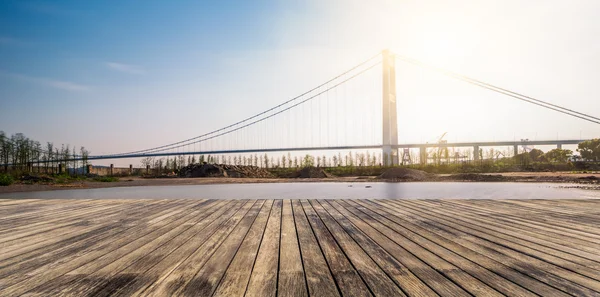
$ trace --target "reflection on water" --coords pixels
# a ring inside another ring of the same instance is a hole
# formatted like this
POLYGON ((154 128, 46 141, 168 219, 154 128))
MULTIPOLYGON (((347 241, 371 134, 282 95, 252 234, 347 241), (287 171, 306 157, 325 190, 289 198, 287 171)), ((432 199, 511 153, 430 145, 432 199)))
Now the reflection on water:
POLYGON ((407 183, 331 183, 279 183, 245 184, 193 185, 128 187, 93 189, 85 189, 1 194, 0 198, 88 199, 172 199, 179 198, 196 199, 200 198, 221 199, 324 199, 340 198, 353 199, 367 198, 380 199, 455 199, 459 198, 468 199, 565 199, 600 198, 600 191, 558 188, 566 184, 530 183, 467 183, 453 182, 449 183, 431 182, 407 183))

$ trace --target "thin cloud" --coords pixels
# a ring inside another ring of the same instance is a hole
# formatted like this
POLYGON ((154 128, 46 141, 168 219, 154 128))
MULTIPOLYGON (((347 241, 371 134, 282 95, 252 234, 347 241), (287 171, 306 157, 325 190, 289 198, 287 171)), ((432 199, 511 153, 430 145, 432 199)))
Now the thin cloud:
POLYGON ((113 62, 107 62, 106 65, 109 68, 116 71, 133 74, 145 74, 145 71, 141 67, 133 65, 121 63, 113 62))
POLYGON ((0 72, 2 75, 33 83, 44 86, 67 91, 87 91, 91 89, 91 87, 86 85, 80 84, 74 82, 58 80, 46 78, 36 77, 25 75, 12 73, 0 72))
POLYGON ((46 85, 54 88, 59 89, 70 91, 87 91, 91 88, 88 86, 79 84, 67 81, 62 81, 46 79, 42 79, 40 82, 46 85))

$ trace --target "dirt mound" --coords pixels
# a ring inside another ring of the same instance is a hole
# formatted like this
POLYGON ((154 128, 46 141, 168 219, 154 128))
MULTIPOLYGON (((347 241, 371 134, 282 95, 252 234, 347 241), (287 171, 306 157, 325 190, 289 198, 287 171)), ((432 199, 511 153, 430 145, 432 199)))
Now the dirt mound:
POLYGON ((453 180, 468 181, 505 181, 509 179, 499 174, 495 175, 486 174, 466 173, 463 173, 459 174, 454 174, 449 176, 449 179, 453 180))
POLYGON ((265 169, 255 166, 228 165, 224 164, 191 164, 183 168, 181 168, 178 174, 181 177, 223 177, 246 178, 270 178, 274 176, 265 169))
POLYGON ((334 176, 324 171, 323 169, 315 167, 305 167, 297 172, 297 178, 329 178, 334 176))
POLYGON ((600 178, 599 178, 595 176, 586 176, 584 177, 580 177, 577 179, 582 180, 588 180, 595 181, 600 180, 600 178))
POLYGON ((402 168, 398 167, 396 168, 392 168, 387 170, 379 176, 379 178, 386 179, 400 180, 415 181, 421 181, 425 180, 430 177, 427 172, 419 170, 407 168, 402 168))
POLYGON ((46 175, 41 175, 23 174, 25 175, 21 176, 20 180, 24 182, 35 183, 45 183, 52 182, 55 180, 54 179, 46 175))

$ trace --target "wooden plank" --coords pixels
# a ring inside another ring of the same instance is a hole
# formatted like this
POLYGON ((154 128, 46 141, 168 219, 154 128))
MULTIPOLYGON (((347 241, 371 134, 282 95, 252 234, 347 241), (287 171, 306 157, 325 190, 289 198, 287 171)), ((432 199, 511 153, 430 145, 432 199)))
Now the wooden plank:
POLYGON ((242 220, 257 201, 253 200, 246 200, 243 206, 231 217, 222 225, 218 229, 213 235, 206 240, 202 246, 195 251, 192 255, 168 272, 168 275, 162 277, 149 287, 143 290, 135 292, 132 296, 171 296, 181 294, 181 292, 223 242, 242 220))
POLYGON ((250 200, 64 200, 0 200, 0 296, 169 296, 173 295, 216 296, 404 296, 455 296, 468 294, 490 296, 499 294, 514 296, 600 296, 600 230, 596 225, 600 220, 600 201, 577 200, 270 200, 266 202, 250 200))
POLYGON ((339 224, 339 223, 320 207, 316 207, 316 204, 312 204, 316 212, 338 244, 342 249, 362 278, 368 286, 373 294, 377 296, 407 296, 369 256, 353 239, 339 224))
MULTIPOLYGON (((475 209, 468 205, 465 205, 461 202, 453 205, 460 204, 464 207, 466 207, 472 212, 484 216, 488 215, 499 221, 501 221, 506 224, 516 225, 519 228, 525 228, 542 235, 553 237, 557 235, 562 236, 567 236, 570 238, 569 242, 579 246, 583 245, 595 248, 600 244, 600 235, 580 230, 573 228, 576 224, 565 222, 561 225, 554 224, 537 220, 542 215, 538 212, 526 212, 530 215, 517 216, 513 215, 498 214, 492 211, 488 210, 475 209)), ((495 201, 488 201, 496 208, 502 207, 495 201)), ((442 200, 442 203, 448 204, 448 202, 442 200)), ((556 218, 552 218, 552 220, 556 220, 556 218)))
POLYGON ((16 222, 14 221, 24 220, 37 217, 39 218, 56 213, 60 213, 70 209, 75 209, 85 207, 89 207, 93 204, 83 200, 74 200, 73 202, 67 203, 56 203, 52 204, 48 203, 42 203, 38 202, 21 205, 17 208, 13 207, 4 207, 0 206, 0 222, 2 225, 0 228, 4 228, 4 224, 16 222))
POLYGON ((143 211, 151 207, 156 203, 146 203, 138 206, 132 205, 116 210, 111 213, 95 215, 85 219, 76 224, 42 233, 0 244, 0 261, 4 260, 33 251, 37 250, 41 248, 54 247, 56 243, 63 245, 74 238, 77 238, 84 234, 91 233, 95 233, 101 230, 105 230, 107 225, 114 219, 118 219, 124 215, 133 215, 137 211, 143 211), (92 221, 99 218, 109 223, 101 224, 94 224, 92 221))
MULTIPOLYGON (((108 238, 112 238, 135 227, 135 225, 122 220, 112 220, 107 223, 99 223, 96 228, 80 234, 53 243, 45 242, 46 244, 39 248, 32 250, 30 247, 24 248, 25 252, 17 250, 13 251, 16 256, 0 262, 0 278, 10 275, 16 272, 26 273, 30 270, 43 265, 47 264, 54 259, 59 258, 66 257, 72 254, 84 252, 83 251, 103 242, 108 238)), ((147 218, 159 214, 156 210, 165 209, 161 202, 151 207, 140 205, 138 209, 129 209, 127 213, 127 219, 130 222, 143 218, 147 218)))
MULTIPOLYGON (((593 290, 600 284, 590 279, 578 274, 567 271, 563 268, 548 263, 504 247, 504 246, 490 242, 469 234, 470 228, 465 228, 454 223, 453 220, 448 220, 445 215, 439 216, 430 215, 434 210, 430 207, 418 210, 416 215, 435 220, 436 228, 460 234, 460 244, 480 253, 484 253, 489 257, 497 261, 507 263, 513 268, 573 295, 580 296, 596 295, 593 290)), ((404 201, 403 208, 410 212, 415 210, 412 202, 404 201)))
POLYGON ((45 285, 52 281, 50 289, 58 287, 77 277, 63 277, 64 274, 85 265, 94 265, 99 257, 114 259, 120 257, 123 253, 122 247, 126 246, 130 249, 134 249, 144 244, 153 238, 170 230, 170 224, 177 224, 177 222, 188 219, 188 216, 195 210, 188 206, 182 205, 176 209, 172 210, 168 217, 164 217, 164 219, 145 226, 138 232, 117 239, 102 247, 89 252, 82 256, 66 259, 55 259, 55 263, 50 263, 40 267, 31 273, 32 277, 25 279, 14 277, 4 279, 3 282, 9 281, 16 284, 8 286, 3 290, 0 290, 0 294, 15 295, 19 295, 45 285))
POLYGON ((71 210, 79 209, 87 207, 92 207, 96 204, 98 204, 98 200, 83 199, 79 200, 71 200, 55 201, 51 200, 39 201, 19 206, 18 208, 0 207, 0 222, 3 223, 15 220, 19 220, 31 218, 40 218, 64 213, 65 212, 71 210), (24 208, 27 211, 23 211, 24 208))
POLYGON ((307 219, 302 206, 298 200, 292 200, 292 211, 294 218, 300 249, 304 271, 306 278, 309 296, 341 296, 327 263, 307 219))
POLYGON ((67 276, 74 275, 78 278, 69 283, 58 291, 47 292, 53 295, 68 296, 109 296, 116 290, 135 280, 136 276, 143 273, 165 257, 168 253, 175 249, 185 242, 195 233, 201 230, 217 217, 210 216, 223 205, 223 200, 218 203, 211 203, 207 208, 199 208, 190 215, 190 220, 180 223, 167 232, 157 237, 153 240, 115 260, 108 264, 101 266, 98 270, 98 265, 94 265, 77 269, 66 274, 67 276))
POLYGON ((60 227, 68 225, 67 223, 72 223, 79 219, 83 215, 91 215, 109 211, 111 210, 118 209, 118 205, 101 204, 103 205, 95 205, 91 207, 71 213, 65 216, 59 217, 54 216, 49 220, 41 220, 34 223, 21 226, 13 226, 9 224, 5 225, 5 229, 0 231, 0 242, 5 242, 26 236, 30 233, 33 234, 46 231, 38 231, 41 230, 51 230, 56 226, 60 227), (18 237, 12 237, 10 236, 15 234, 21 235, 18 237))
MULTIPOLYGON (((181 291, 176 291, 174 295, 184 294, 188 296, 192 295, 199 296, 211 296, 218 285, 228 267, 236 254, 249 230, 254 224, 258 217, 262 217, 266 223, 270 207, 264 207, 264 201, 259 201, 249 210, 240 222, 219 247, 210 257, 207 261, 181 291)), ((265 228, 258 223, 257 228, 265 228)))
POLYGON ((418 255, 417 251, 419 247, 413 247, 404 244, 412 242, 418 245, 423 249, 427 250, 451 264, 456 265, 456 269, 440 266, 441 262, 433 258, 432 262, 428 263, 430 266, 443 273, 450 279, 474 295, 487 296, 497 295, 528 296, 536 296, 531 292, 526 290, 521 287, 474 263, 421 236, 406 224, 400 224, 391 220, 389 216, 385 214, 384 209, 374 207, 368 208, 364 201, 353 201, 344 203, 347 209, 358 216, 361 212, 371 217, 370 222, 377 221, 383 229, 376 228, 380 231, 383 231, 398 244, 411 251, 412 254, 418 255), (395 233, 389 232, 392 229, 395 233))
POLYGON ((61 228, 67 228, 76 224, 82 220, 80 219, 94 215, 99 216, 105 215, 119 210, 119 205, 108 205, 85 211, 78 212, 74 215, 63 218, 54 219, 11 229, 4 232, 0 232, 0 244, 6 242, 40 234, 61 228))
POLYGON ((4 208, 5 207, 15 205, 22 205, 28 203, 36 202, 41 201, 45 201, 41 199, 19 199, 9 198, 3 199, 5 198, 0 198, 0 207, 4 208))
POLYGON ((369 289, 344 253, 308 201, 302 199, 301 203, 316 236, 317 240, 326 259, 333 275, 343 296, 372 296, 369 289))
MULTIPOLYGON (((272 200, 265 202, 261 211, 248 232, 245 236, 244 240, 235 255, 212 296, 244 296, 258 252, 259 247, 264 237, 266 225, 272 211, 273 201, 272 200)), ((217 257, 217 254, 212 257, 217 257)))
POLYGON ((245 295, 248 297, 275 297, 277 293, 277 283, 279 256, 279 249, 281 225, 282 200, 275 200, 271 211, 263 237, 252 271, 245 295))
MULTIPOLYGON (((409 227, 428 239, 441 245, 457 254, 462 256, 503 277, 510 281, 515 283, 542 296, 570 296, 539 281, 519 272, 504 264, 493 260, 482 254, 477 253, 458 244, 446 238, 432 232, 436 226, 427 225, 423 226, 413 223, 412 215, 403 211, 403 209, 393 206, 387 206, 379 209, 379 214, 403 226, 409 227)), ((527 295, 521 290, 517 289, 507 295, 527 295)), ((377 200, 370 203, 376 206, 382 201, 377 200)), ((365 205, 365 208, 372 208, 365 205)), ((450 237, 455 236, 449 233, 450 237)))
POLYGON ((106 288, 102 290, 102 294, 113 296, 133 296, 135 292, 142 291, 153 284, 156 281, 164 277, 173 269, 183 262, 191 255, 216 231, 217 227, 221 225, 233 215, 244 203, 240 201, 231 201, 221 200, 218 209, 213 212, 189 230, 187 238, 181 238, 175 242, 170 242, 159 250, 158 253, 154 252, 146 256, 120 272, 116 276, 111 278, 116 280, 129 278, 128 282, 116 282, 117 285, 109 284, 106 288))
MULTIPOLYGON (((466 227, 503 239, 505 243, 512 247, 520 250, 524 249, 536 255, 541 252, 543 257, 552 257, 560 262, 561 260, 553 257, 558 257, 586 267, 584 270, 588 268, 597 269, 600 267, 600 255, 594 254, 579 250, 547 240, 540 239, 528 229, 519 229, 496 221, 492 218, 487 218, 470 214, 466 211, 455 211, 451 209, 445 208, 444 213, 450 213, 456 217, 456 222, 466 227)), ((421 203, 433 206, 430 202, 423 202, 421 203)), ((591 275, 597 275, 594 271, 591 275)))
POLYGON ((348 232, 361 241, 357 241, 369 254, 382 267, 409 296, 432 296, 437 295, 468 296, 467 292, 458 286, 410 252, 399 245, 383 233, 374 228, 372 225, 378 226, 377 222, 371 220, 361 215, 357 215, 341 205, 338 201, 319 201, 338 222, 348 221, 355 226, 348 224, 348 232))
POLYGON ((279 258, 280 258, 278 286, 278 296, 286 297, 301 296, 308 296, 308 291, 303 268, 295 224, 290 200, 283 200, 282 212, 280 252, 279 258))

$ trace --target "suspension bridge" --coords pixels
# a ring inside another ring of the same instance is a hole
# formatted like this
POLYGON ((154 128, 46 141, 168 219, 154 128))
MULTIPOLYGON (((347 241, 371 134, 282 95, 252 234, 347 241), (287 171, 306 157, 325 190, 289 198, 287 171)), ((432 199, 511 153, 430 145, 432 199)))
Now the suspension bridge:
MULTIPOLYGON (((473 147, 473 159, 480 159, 479 147, 513 146, 516 156, 519 146, 528 145, 555 145, 559 148, 567 144, 576 144, 584 140, 578 139, 520 141, 413 143, 400 143, 398 137, 396 79, 396 64, 400 62, 408 63, 435 71, 463 82, 531 104, 600 125, 600 118, 560 106, 499 87, 410 58, 384 50, 333 78, 299 95, 268 109, 221 128, 187 139, 159 146, 134 151, 86 156, 86 160, 97 160, 191 155, 218 155, 310 151, 381 150, 381 162, 387 165, 398 165, 400 161, 399 149, 419 149, 420 162, 427 162, 427 148, 462 147, 473 147)), ((83 156, 75 155, 71 160, 82 160, 83 156)), ((37 159, 37 163, 50 162, 37 159)))

